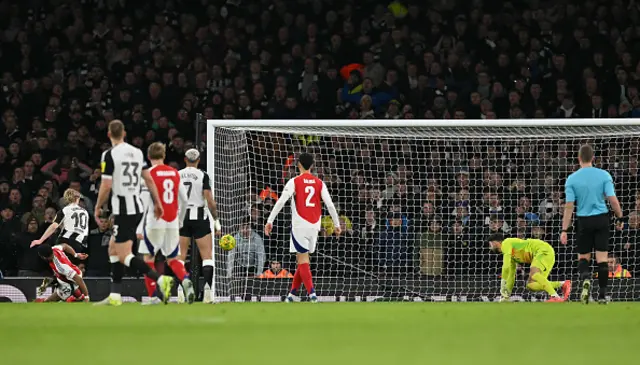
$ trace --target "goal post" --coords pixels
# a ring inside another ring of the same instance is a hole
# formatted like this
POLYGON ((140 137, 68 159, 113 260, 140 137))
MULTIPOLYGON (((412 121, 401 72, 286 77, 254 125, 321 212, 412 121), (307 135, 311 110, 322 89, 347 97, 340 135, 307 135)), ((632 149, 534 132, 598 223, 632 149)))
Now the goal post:
MULTIPOLYGON (((613 277, 610 282, 612 299, 621 301, 640 300, 640 250, 635 241, 640 225, 640 197, 638 193, 640 142, 640 119, 545 119, 535 120, 207 120, 206 161, 224 233, 235 235, 239 245, 230 252, 224 252, 215 244, 215 294, 218 301, 280 301, 286 295, 291 282, 288 278, 262 279, 256 276, 273 266, 295 272, 295 258, 289 252, 289 211, 285 208, 276 220, 272 237, 265 237, 261 229, 286 180, 296 175, 295 158, 302 150, 314 154, 316 161, 314 172, 327 184, 340 215, 344 233, 339 237, 332 236, 333 224, 323 217, 317 252, 312 257, 314 283, 321 300, 336 301, 408 300, 447 301, 493 301, 499 296, 501 257, 489 250, 486 239, 492 232, 503 232, 506 236, 544 239, 556 250, 556 262, 550 280, 576 279, 574 245, 561 246, 559 240, 566 177, 577 168, 577 152, 580 144, 591 143, 596 151, 595 164, 611 172, 628 223, 622 231, 612 230, 611 250, 613 277)), ((526 264, 517 274, 514 296, 516 300, 540 300, 545 296, 525 291, 528 269, 526 264)))

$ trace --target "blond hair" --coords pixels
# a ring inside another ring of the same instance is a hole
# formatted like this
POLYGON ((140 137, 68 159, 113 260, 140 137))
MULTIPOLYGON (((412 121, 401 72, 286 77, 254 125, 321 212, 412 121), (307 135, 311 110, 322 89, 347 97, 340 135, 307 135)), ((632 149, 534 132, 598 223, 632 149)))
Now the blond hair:
POLYGON ((75 203, 81 196, 81 194, 77 191, 73 189, 69 188, 64 192, 63 197, 64 201, 68 204, 75 203))
POLYGON ((164 160, 164 159, 166 155, 166 145, 160 142, 153 142, 148 148, 148 152, 147 152, 149 160, 164 160))

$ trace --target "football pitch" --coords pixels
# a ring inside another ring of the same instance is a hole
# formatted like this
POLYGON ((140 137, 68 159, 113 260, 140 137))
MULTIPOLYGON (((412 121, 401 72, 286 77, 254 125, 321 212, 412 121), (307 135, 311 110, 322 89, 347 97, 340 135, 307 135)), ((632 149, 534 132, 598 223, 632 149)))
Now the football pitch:
POLYGON ((331 303, 315 304, 229 303, 214 305, 176 305, 143 307, 138 304, 126 304, 120 307, 96 307, 86 304, 0 304, 0 364, 65 364, 76 363, 96 365, 155 364, 347 364, 520 364, 632 364, 638 362, 640 331, 640 303, 616 303, 605 306, 568 303, 331 303))

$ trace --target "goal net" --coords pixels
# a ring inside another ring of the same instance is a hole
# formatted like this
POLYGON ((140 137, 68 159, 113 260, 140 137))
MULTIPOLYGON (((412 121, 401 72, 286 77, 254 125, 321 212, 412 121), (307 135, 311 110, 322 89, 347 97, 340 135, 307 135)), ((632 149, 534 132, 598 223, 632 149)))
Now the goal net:
MULTIPOLYGON (((290 212, 287 205, 274 224, 274 232, 267 238, 263 232, 265 220, 287 180, 297 175, 296 156, 303 151, 312 153, 317 161, 313 172, 326 183, 340 215, 343 234, 336 238, 330 218, 325 210, 316 253, 312 255, 313 281, 321 301, 409 300, 414 301, 493 301, 499 296, 501 256, 490 251, 486 239, 491 233, 502 232, 509 237, 538 238, 549 242, 556 251, 556 262, 550 280, 577 279, 573 233, 567 246, 559 244, 566 177, 577 168, 577 150, 582 143, 592 144, 596 151, 595 165, 611 172, 628 223, 622 231, 612 230, 610 266, 614 277, 610 282, 612 300, 639 300, 640 296, 637 231, 640 227, 640 195, 638 191, 638 156, 640 152, 640 125, 631 119, 610 121, 580 120, 510 121, 367 121, 208 121, 207 159, 224 233, 234 234, 238 244, 234 250, 225 253, 216 245, 216 295, 218 301, 280 301, 288 292, 292 280, 279 268, 295 273, 295 256, 289 253, 290 212), (281 278, 261 278, 260 274, 270 269, 281 278)), ((544 295, 526 292, 528 265, 518 269, 514 293, 514 300, 546 300, 544 295)))

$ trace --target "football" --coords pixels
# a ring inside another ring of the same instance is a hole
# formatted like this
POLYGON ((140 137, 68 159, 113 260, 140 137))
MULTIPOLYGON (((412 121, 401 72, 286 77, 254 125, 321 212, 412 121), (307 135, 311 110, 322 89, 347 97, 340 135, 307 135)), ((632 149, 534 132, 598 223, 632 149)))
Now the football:
POLYGON ((226 234, 219 239, 219 245, 223 250, 228 251, 232 250, 236 245, 236 241, 234 237, 230 234, 226 234))

